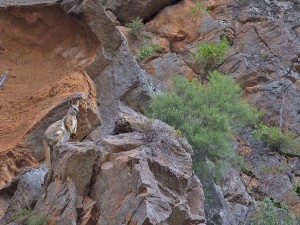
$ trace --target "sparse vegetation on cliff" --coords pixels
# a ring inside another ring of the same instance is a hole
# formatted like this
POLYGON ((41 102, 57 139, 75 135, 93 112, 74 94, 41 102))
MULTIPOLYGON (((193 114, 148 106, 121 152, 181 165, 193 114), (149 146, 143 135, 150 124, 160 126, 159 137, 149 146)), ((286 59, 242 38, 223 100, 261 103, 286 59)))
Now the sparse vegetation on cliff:
POLYGON ((151 45, 143 46, 140 51, 137 52, 136 57, 137 59, 141 60, 149 56, 151 56, 155 54, 160 51, 161 51, 162 47, 158 44, 149 44, 151 45))
POLYGON ((203 13, 209 12, 208 11, 207 7, 205 7, 204 3, 203 5, 204 0, 195 0, 196 4, 195 6, 189 8, 189 13, 194 17, 198 17, 203 13))
POLYGON ((143 31, 144 25, 143 20, 139 17, 137 17, 137 18, 130 23, 129 23, 125 25, 126 27, 131 29, 129 33, 130 37, 133 38, 138 38, 141 33, 142 29, 143 31))
POLYGON ((201 16, 203 13, 207 13, 208 11, 207 7, 205 7, 203 3, 205 1, 203 0, 195 0, 196 3, 195 6, 189 8, 188 13, 190 14, 195 25, 195 29, 197 28, 198 24, 198 20, 201 16))
POLYGON ((33 212, 33 211, 30 207, 28 208, 22 209, 17 212, 13 217, 13 221, 17 223, 23 224, 34 225, 47 225, 46 218, 46 216, 44 215, 33 212))
POLYGON ((266 198, 259 202, 259 206, 256 211, 252 214, 250 221, 250 225, 294 225, 299 224, 300 220, 297 218, 291 213, 286 205, 284 205, 279 208, 277 208, 273 202, 268 198, 266 198))
MULTIPOLYGON (((195 80, 190 80, 180 77, 175 77, 173 90, 155 95, 148 112, 149 116, 159 119, 173 126, 184 134, 194 148, 194 157, 195 165, 201 166, 196 161, 206 162, 206 166, 217 180, 221 179, 226 171, 227 165, 240 159, 232 148, 230 135, 235 128, 243 125, 256 122, 259 114, 255 110, 246 103, 242 101, 242 91, 239 85, 230 77, 215 71, 210 73, 208 77, 209 81, 207 85, 203 85, 195 80)), ((196 167, 196 171, 203 170, 196 167)), ((232 163, 236 165, 241 163, 232 163)))
POLYGON ((299 145, 300 145, 299 141, 297 138, 298 135, 294 132, 287 129, 282 131, 279 127, 275 127, 266 125, 262 123, 261 123, 254 128, 256 128, 252 133, 254 137, 261 140, 266 141, 271 148, 275 150, 280 151, 284 153, 300 156, 300 149, 299 145))
POLYGON ((226 38, 222 37, 221 41, 218 43, 214 43, 200 42, 197 50, 192 56, 194 59, 196 63, 200 63, 204 64, 207 70, 211 70, 215 68, 219 63, 223 62, 229 50, 229 44, 226 38))

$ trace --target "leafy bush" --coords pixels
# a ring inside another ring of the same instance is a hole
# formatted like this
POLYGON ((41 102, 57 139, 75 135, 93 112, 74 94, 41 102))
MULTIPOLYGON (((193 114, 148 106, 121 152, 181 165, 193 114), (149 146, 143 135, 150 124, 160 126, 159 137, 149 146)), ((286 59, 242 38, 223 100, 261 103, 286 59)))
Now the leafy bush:
POLYGON ((294 225, 299 224, 300 220, 299 222, 296 217, 289 211, 288 207, 284 205, 283 207, 279 208, 277 208, 274 204, 269 198, 265 198, 259 203, 259 207, 258 208, 252 215, 250 220, 250 224, 253 225, 294 225))
POLYGON ((136 57, 136 58, 140 60, 152 55, 156 54, 157 52, 161 51, 162 47, 158 44, 151 44, 147 46, 143 46, 140 51, 137 52, 136 57))
POLYGON ((144 27, 143 20, 139 17, 137 17, 137 18, 130 23, 129 23, 125 25, 126 27, 131 29, 129 33, 130 37, 135 38, 133 37, 137 38, 143 29, 144 27))
POLYGON ((224 61, 225 57, 227 54, 229 50, 229 44, 226 38, 227 37, 222 37, 221 41, 218 43, 212 43, 200 42, 197 50, 192 56, 197 63, 201 63, 205 64, 206 69, 210 70, 212 69, 218 64, 224 61))
POLYGON ((34 225, 47 225, 46 218, 46 216, 41 214, 38 214, 32 211, 32 209, 28 208, 24 208, 26 209, 22 209, 15 213, 15 214, 12 219, 13 219, 14 222, 23 224, 34 225))
MULTIPOLYGON (((182 132, 194 148, 194 164, 198 166, 204 163, 197 163, 197 161, 206 162, 206 166, 214 176, 216 180, 221 179, 226 170, 226 165, 237 158, 235 152, 232 147, 230 135, 234 128, 250 123, 254 123, 259 118, 254 108, 242 101, 242 90, 238 84, 230 77, 215 71, 210 73, 208 77, 209 81, 207 85, 203 85, 195 80, 190 80, 180 77, 174 78, 173 90, 155 95, 153 100, 147 113, 148 116, 159 119, 173 126, 182 132)), ((203 172, 203 168, 195 168, 199 173, 203 172)))
POLYGON ((272 149, 280 151, 284 153, 300 156, 300 146, 299 148, 300 143, 299 142, 296 138, 298 136, 295 132, 288 130, 281 131, 280 127, 276 127, 268 126, 262 123, 261 123, 257 126, 255 126, 255 130, 252 133, 255 138, 262 140, 267 142, 272 149))

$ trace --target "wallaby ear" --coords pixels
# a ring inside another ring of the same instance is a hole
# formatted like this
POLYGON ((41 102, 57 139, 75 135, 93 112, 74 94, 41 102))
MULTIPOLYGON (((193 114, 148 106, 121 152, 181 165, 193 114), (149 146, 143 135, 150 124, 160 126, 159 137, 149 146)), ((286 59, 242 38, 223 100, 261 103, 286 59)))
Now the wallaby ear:
POLYGON ((76 102, 74 106, 77 107, 79 106, 79 99, 76 99, 76 102))
POLYGON ((72 101, 70 100, 68 100, 68 104, 70 108, 72 105, 72 101))

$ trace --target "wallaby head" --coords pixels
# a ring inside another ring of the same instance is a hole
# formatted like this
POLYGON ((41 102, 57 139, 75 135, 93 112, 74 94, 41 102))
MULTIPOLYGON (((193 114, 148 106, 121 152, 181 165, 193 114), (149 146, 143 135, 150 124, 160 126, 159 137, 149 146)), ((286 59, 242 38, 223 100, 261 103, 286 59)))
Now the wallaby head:
POLYGON ((72 115, 78 115, 80 114, 79 107, 79 100, 76 100, 76 102, 74 105, 70 99, 68 102, 69 108, 70 106, 69 111, 69 113, 72 115))

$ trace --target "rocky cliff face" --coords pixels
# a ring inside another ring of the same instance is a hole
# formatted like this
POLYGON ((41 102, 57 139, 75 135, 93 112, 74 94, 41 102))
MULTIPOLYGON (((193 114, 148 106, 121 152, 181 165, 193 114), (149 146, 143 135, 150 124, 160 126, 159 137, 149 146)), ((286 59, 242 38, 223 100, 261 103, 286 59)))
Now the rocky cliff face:
POLYGON ((156 120, 152 121, 129 108, 123 106, 116 119, 115 135, 106 135, 99 143, 86 140, 81 143, 67 143, 53 151, 53 172, 52 179, 47 189, 45 198, 39 195, 45 171, 44 167, 25 172, 17 177, 8 185, 1 189, 0 196, 1 206, 5 212, 0 220, 0 224, 9 224, 17 211, 29 205, 35 205, 35 213, 47 215, 49 224, 205 224, 205 218, 203 205, 204 197, 200 181, 193 173, 191 156, 192 148, 186 141, 174 136, 175 130, 163 123, 156 120), (145 128, 145 123, 151 126, 145 128))
POLYGON ((299 155, 284 154, 270 149, 265 143, 255 140, 251 135, 252 128, 246 128, 238 131, 234 139, 234 147, 247 161, 250 167, 240 173, 231 168, 221 184, 217 185, 211 180, 206 184, 209 188, 205 201, 201 183, 193 173, 191 156, 193 151, 187 142, 177 137, 173 129, 161 122, 149 120, 135 111, 142 111, 149 100, 151 92, 168 88, 175 73, 204 81, 207 75, 203 65, 195 63, 191 56, 200 41, 218 42, 223 35, 227 38, 231 46, 225 61, 218 65, 217 69, 234 77, 243 87, 245 100, 267 112, 264 121, 278 125, 280 102, 279 96, 284 85, 289 88, 284 93, 283 126, 299 132, 299 115, 300 31, 300 3, 295 0, 258 1, 208 0, 201 2, 209 11, 192 17, 190 9, 198 3, 192 0, 172 1, 141 0, 137 1, 105 0, 103 8, 98 0, 79 1, 75 0, 35 0, 25 1, 14 0, 0 3, 0 71, 9 70, 9 76, 0 90, 0 185, 4 187, 0 191, 0 224, 6 224, 12 221, 12 216, 20 209, 31 205, 37 213, 46 214, 50 224, 223 224, 241 224, 247 221, 261 199, 268 196, 276 202, 287 204, 294 213, 300 213, 300 164, 299 155), (79 95, 83 98, 80 105, 79 130, 76 139, 54 150, 53 159, 54 171, 44 199, 39 195, 46 168, 23 170, 29 166, 37 168, 44 158, 42 147, 42 135, 47 127, 64 116, 67 109, 66 101, 79 95), (141 37, 132 38, 129 28, 123 25, 140 16, 146 23, 141 37), (134 58, 143 45, 150 43, 161 45, 160 51, 137 62, 134 58), (293 70, 284 78, 293 60, 294 64, 293 70))
MULTIPOLYGON (((197 48, 198 42, 218 42, 224 35, 231 45, 229 53, 223 63, 216 66, 218 70, 234 77, 241 85, 244 91, 245 100, 266 112, 264 121, 279 126, 280 102, 284 100, 283 117, 283 127, 291 129, 299 133, 299 78, 300 34, 299 30, 300 8, 299 1, 237 1, 233 0, 219 1, 202 1, 203 5, 207 7, 208 13, 199 13, 196 17, 191 15, 190 9, 196 6, 196 1, 183 0, 176 4, 165 8, 149 21, 142 13, 137 15, 146 20, 143 43, 156 43, 162 46, 163 51, 144 59, 139 62, 148 74, 168 86, 173 75, 178 74, 205 80, 206 74, 204 66, 195 63, 191 55, 197 48), (292 71, 288 73, 290 65, 294 62, 292 71), (280 98, 283 88, 286 92, 280 98)), ((210 183, 212 200, 206 199, 206 216, 209 224, 239 224, 245 222, 254 208, 252 204, 268 196, 275 201, 286 204, 297 214, 299 210, 299 162, 299 155, 280 153, 271 149, 264 143, 253 139, 251 135, 251 127, 238 132, 235 144, 237 151, 244 156, 250 166, 248 170, 239 174, 232 170, 228 173, 220 186, 210 183)), ((128 38, 131 50, 135 55, 141 47, 141 40, 132 38, 126 28, 118 27, 128 38)), ((112 12, 118 13, 113 7, 112 12)))
POLYGON ((175 137, 171 136, 174 131, 165 124, 158 121, 151 122, 152 126, 157 128, 143 133, 143 124, 151 121, 125 108, 118 116, 116 127, 118 134, 105 136, 101 141, 96 144, 88 141, 77 144, 67 144, 63 146, 54 153, 54 162, 55 160, 53 179, 48 188, 45 200, 40 198, 36 206, 36 210, 41 213, 47 213, 52 224, 98 224, 178 224, 200 224, 205 222, 204 211, 201 203, 204 199, 199 179, 192 173, 191 154, 192 149, 189 144, 175 137))

